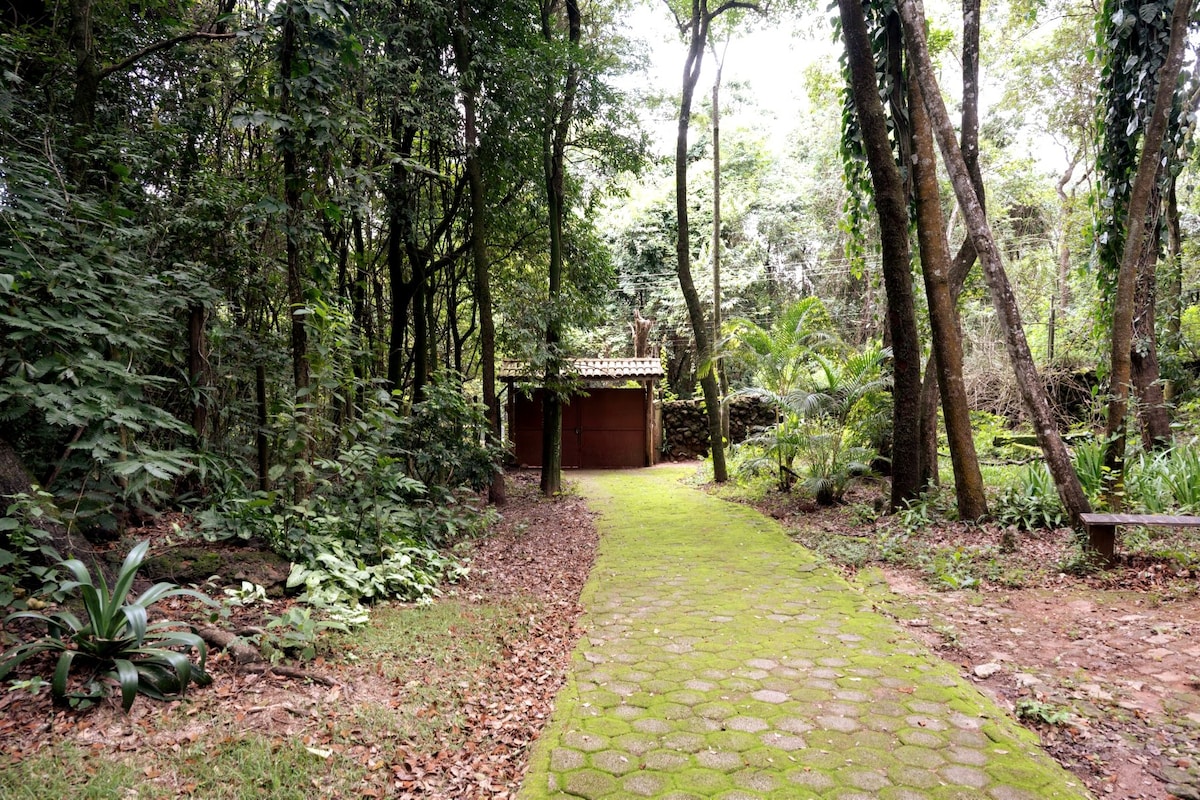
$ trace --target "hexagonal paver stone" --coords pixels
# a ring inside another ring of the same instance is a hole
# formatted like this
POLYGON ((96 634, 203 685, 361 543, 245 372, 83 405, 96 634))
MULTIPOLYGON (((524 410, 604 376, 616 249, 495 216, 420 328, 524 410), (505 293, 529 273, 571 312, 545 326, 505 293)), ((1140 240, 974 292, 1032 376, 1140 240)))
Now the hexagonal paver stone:
POLYGON ((704 736, 698 733, 682 731, 678 731, 665 736, 662 741, 664 748, 689 753, 696 753, 707 745, 704 736))
POLYGON ((689 706, 695 706, 704 702, 706 698, 703 693, 687 689, 672 692, 666 695, 666 699, 673 703, 689 706))
POLYGON ((656 734, 664 734, 669 733, 672 729, 671 725, 665 721, 654 718, 641 718, 633 721, 632 726, 635 730, 643 733, 656 734))
POLYGON ((770 726, 767 722, 757 717, 739 716, 725 720, 725 725, 727 729, 732 730, 753 733, 768 729, 770 726))
POLYGON ((681 769, 691 763, 691 758, 687 754, 671 750, 657 750, 647 753, 643 758, 643 763, 647 769, 668 772, 681 769))
POLYGON ((952 747, 942 752, 950 762, 959 764, 975 766, 983 766, 987 764, 988 760, 987 755, 983 752, 979 750, 960 747, 952 747))
POLYGON ((597 800, 612 792, 616 787, 615 779, 610 775, 592 769, 585 769, 567 774, 564 779, 564 789, 569 793, 590 800, 597 800))
POLYGON ((565 772, 581 768, 586 765, 586 759, 583 753, 577 750, 559 747, 553 750, 551 754, 551 769, 556 772, 565 772))
POLYGON ((625 778, 621 785, 623 790, 628 794, 640 797, 659 797, 667 783, 664 777, 655 773, 649 773, 643 771, 625 778))
POLYGON ((636 768, 638 764, 630 754, 615 750, 605 750, 592 755, 590 759, 592 766, 605 772, 618 776, 625 774, 636 768))
POLYGON ((778 704, 786 702, 791 699, 789 695, 783 692, 769 689, 765 689, 751 693, 751 697, 756 700, 767 703, 778 704))
POLYGON ((991 781, 985 772, 971 767, 959 765, 952 765, 942 768, 939 772, 946 781, 951 784, 967 786, 977 789, 982 789, 991 781))
POLYGON ((807 719, 799 717, 782 717, 773 720, 773 727, 780 730, 795 734, 804 733, 813 730, 814 727, 807 719))
POLYGON ((623 750, 635 755, 640 755, 658 747, 659 737, 648 734, 632 732, 613 739, 613 744, 623 750))
POLYGON ((778 778, 771 772, 763 770, 747 769, 733 775, 733 781, 736 786, 758 792, 771 792, 780 786, 778 778))
POLYGON ((771 731, 763 734, 760 738, 764 745, 780 750, 787 751, 792 751, 802 749, 807 746, 805 740, 799 736, 786 734, 775 731, 771 731))
POLYGON ((873 792, 877 792, 886 787, 891 785, 891 781, 881 773, 873 770, 850 770, 840 771, 838 778, 857 789, 873 792))
POLYGON ((805 787, 816 792, 824 792, 835 786, 836 782, 828 773, 807 767, 788 770, 784 775, 785 779, 790 783, 805 787))
POLYGON ((816 719, 816 724, 822 729, 847 733, 859 730, 860 724, 854 719, 850 717, 840 716, 821 716, 816 719))
POLYGON ((563 738, 563 742, 568 747, 586 752, 596 752, 605 748, 608 746, 608 740, 605 736, 579 731, 570 731, 563 738))
POLYGON ((898 760, 908 765, 932 770, 944 765, 946 760, 936 751, 923 747, 905 745, 894 749, 893 753, 898 760))
POLYGON ((737 752, 709 750, 703 750, 695 754, 696 763, 703 767, 724 772, 731 772, 744 766, 742 758, 737 752))
POLYGON ((930 748, 941 748, 946 746, 946 740, 935 733, 925 730, 918 730, 910 728, 906 728, 897 732, 897 738, 902 742, 907 745, 930 748))

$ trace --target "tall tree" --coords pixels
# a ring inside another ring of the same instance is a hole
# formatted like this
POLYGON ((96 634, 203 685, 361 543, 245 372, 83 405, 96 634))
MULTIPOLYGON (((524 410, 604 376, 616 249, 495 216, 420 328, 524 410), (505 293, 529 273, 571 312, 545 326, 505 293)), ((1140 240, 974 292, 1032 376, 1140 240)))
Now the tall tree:
POLYGON ((974 445, 962 368, 963 352, 955 305, 955 295, 950 284, 951 256, 941 207, 932 130, 919 85, 910 73, 909 81, 910 117, 913 140, 913 166, 917 232, 931 328, 932 345, 954 475, 957 506, 961 519, 979 519, 988 513, 982 477, 974 445))
MULTIPOLYGON (((1140 284, 1142 304, 1142 333, 1153 330, 1153 278, 1145 274, 1157 264, 1158 192, 1164 140, 1168 129, 1193 4, 1192 0, 1176 0, 1166 24, 1166 6, 1145 6, 1133 13, 1119 9, 1110 20, 1114 40, 1141 52, 1122 53, 1120 47, 1108 58, 1122 61, 1105 68, 1113 95, 1106 120, 1104 165, 1114 186, 1115 215, 1120 215, 1120 200, 1125 199, 1123 241, 1119 231, 1110 231, 1112 252, 1106 260, 1110 267, 1118 246, 1122 256, 1116 265, 1115 286, 1112 296, 1112 330, 1109 360, 1109 398, 1104 462, 1108 472, 1104 493, 1111 506, 1121 507, 1129 407, 1129 392, 1132 381, 1135 320, 1140 284), (1117 114, 1136 94, 1125 73, 1134 64, 1139 84, 1154 85, 1153 100, 1143 120, 1129 119, 1125 138, 1111 124, 1121 124, 1117 114), (1140 121, 1146 126, 1131 186, 1127 184, 1135 144, 1128 139, 1129 127, 1138 130, 1140 121), (1134 41, 1130 35, 1144 7, 1147 19, 1146 41, 1134 41), (1154 35, 1156 18, 1159 29, 1168 24, 1166 51, 1162 53, 1162 37, 1154 35), (1122 155, 1111 155, 1114 149, 1127 151, 1122 155)), ((1153 336, 1149 336, 1138 347, 1152 348, 1153 336)), ((1141 361, 1142 373, 1158 361, 1141 361)), ((1147 388, 1158 381, 1142 377, 1141 383, 1147 388)), ((1170 427, 1160 434, 1170 437, 1170 427)))
POLYGON ((713 21, 722 15, 739 9, 759 12, 762 8, 756 3, 739 0, 727 0, 711 9, 707 0, 690 0, 687 16, 681 15, 674 6, 669 5, 687 45, 678 118, 675 156, 676 232, 676 267, 678 279, 688 312, 700 366, 700 382, 705 405, 714 478, 718 482, 725 482, 728 478, 722 429, 721 400, 716 365, 713 361, 713 344, 702 303, 692 274, 688 190, 688 143, 693 102, 713 21))
MULTIPOLYGON (((920 493, 920 381, 921 352, 915 318, 909 238, 908 194, 893 153, 887 115, 881 100, 875 58, 861 0, 838 0, 855 108, 870 172, 881 237, 882 268, 888 307, 887 317, 893 356, 893 431, 891 508, 897 508, 920 493)), ((902 87, 892 87, 893 92, 902 92, 902 87)))
POLYGON ((543 410, 543 445, 540 489, 547 496, 561 491, 562 425, 562 365, 559 351, 562 335, 561 303, 564 267, 563 228, 566 206, 566 151, 580 79, 580 65, 575 52, 582 39, 582 20, 578 0, 541 0, 541 31, 547 47, 553 47, 565 28, 565 39, 561 72, 553 72, 547 76, 545 115, 542 124, 542 151, 549 235, 548 302, 550 307, 545 339, 548 353, 547 370, 544 381, 543 410))
MULTIPOLYGON (((496 338, 488 253, 486 200, 480 146, 478 111, 481 66, 476 61, 472 37, 476 27, 466 0, 459 0, 453 43, 456 64, 460 79, 460 97, 463 110, 465 157, 465 170, 468 184, 470 224, 469 234, 474 283, 474 293, 479 315, 480 374, 483 402, 487 410, 489 442, 498 447, 502 444, 501 408, 496 390, 496 338)), ((489 498, 492 503, 502 506, 505 501, 505 481, 503 471, 497 470, 489 487, 489 498)))
POLYGON ((920 0, 903 0, 898 8, 904 25, 905 42, 910 67, 915 73, 943 160, 948 172, 974 248, 981 264, 1021 394, 1062 503, 1073 523, 1079 524, 1079 515, 1090 510, 1069 454, 1059 433, 1025 336, 1018 307, 987 219, 976 193, 936 79, 926 39, 924 9, 920 0))

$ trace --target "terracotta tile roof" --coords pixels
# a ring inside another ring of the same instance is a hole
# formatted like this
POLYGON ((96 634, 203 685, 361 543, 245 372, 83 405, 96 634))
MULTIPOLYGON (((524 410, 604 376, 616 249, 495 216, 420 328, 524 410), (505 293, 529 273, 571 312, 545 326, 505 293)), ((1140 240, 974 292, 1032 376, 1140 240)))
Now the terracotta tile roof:
MULTIPOLYGON (((656 358, 581 358, 570 360, 571 368, 580 378, 590 380, 621 380, 656 379, 664 376, 660 360, 656 358)), ((528 363, 512 360, 503 360, 498 371, 501 379, 528 379, 535 376, 529 375, 528 363)))

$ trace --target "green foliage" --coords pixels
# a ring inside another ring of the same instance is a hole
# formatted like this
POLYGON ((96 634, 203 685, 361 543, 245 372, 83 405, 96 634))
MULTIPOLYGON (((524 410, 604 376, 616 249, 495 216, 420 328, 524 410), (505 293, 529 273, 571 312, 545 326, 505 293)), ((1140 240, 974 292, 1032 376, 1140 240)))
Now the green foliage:
POLYGON ((883 366, 889 352, 875 343, 851 354, 831 332, 832 325, 822 302, 811 296, 788 308, 770 330, 745 320, 731 320, 721 347, 729 359, 743 366, 755 385, 738 393, 762 397, 776 409, 778 423, 748 438, 743 445, 762 454, 760 459, 745 458, 747 468, 759 470, 771 462, 778 472, 780 491, 786 491, 798 480, 822 505, 839 502, 852 480, 871 474, 870 464, 875 454, 868 441, 886 407, 882 400, 887 381, 883 366))
POLYGON ((28 596, 57 600, 63 599, 62 579, 58 569, 52 565, 62 561, 61 555, 53 548, 49 535, 44 529, 47 518, 53 519, 57 512, 50 494, 35 489, 34 495, 20 494, 11 496, 6 515, 0 521, 0 608, 13 605, 22 610, 28 607, 28 596))
POLYGON ((55 699, 85 708, 107 695, 110 683, 118 684, 124 709, 128 711, 139 693, 158 699, 185 691, 189 683, 206 684, 210 679, 204 671, 207 650, 203 641, 195 634, 177 629, 178 623, 164 620, 149 622, 148 611, 158 601, 171 596, 190 596, 215 606, 204 594, 167 583, 157 583, 130 602, 127 597, 150 544, 143 541, 131 550, 121 566, 111 591, 100 574, 96 583, 83 563, 74 559, 61 562, 60 566, 76 578, 62 585, 62 590, 76 595, 84 609, 84 620, 65 610, 44 615, 33 611, 14 612, 6 620, 28 619, 46 626, 45 635, 7 650, 0 664, 0 680, 6 677, 26 660, 41 653, 58 654, 50 689, 55 699), (69 683, 72 670, 77 667, 84 672, 81 689, 69 683), (198 662, 194 666, 187 653, 197 650, 198 662))
POLYGON ((1015 704, 1015 711, 1018 718, 1025 721, 1056 726, 1067 725, 1071 717, 1069 711, 1034 698, 1022 698, 1015 704))
POLYGON ((972 555, 961 549, 957 549, 952 552, 937 552, 927 560, 925 570, 933 579, 938 588, 948 590, 967 590, 979 588, 979 579, 974 573, 975 569, 972 555))
POLYGON ((993 510, 999 523, 1003 525, 1012 525, 1022 530, 1032 530, 1040 528, 1057 528, 1065 523, 1065 514, 1049 471, 1042 463, 1028 465, 1021 470, 1014 485, 1006 488, 994 503, 993 510))
MULTIPOLYGON (((280 491, 227 496, 199 515, 202 533, 209 539, 262 537, 274 551, 295 562, 288 586, 303 587, 302 599, 319 607, 347 605, 393 598, 415 600, 431 596, 441 581, 460 578, 464 569, 438 550, 459 538, 477 533, 491 520, 489 514, 462 502, 463 493, 484 488, 497 468, 499 453, 483 440, 484 420, 481 407, 466 400, 454 376, 444 375, 426 387, 426 397, 403 417, 387 395, 374 395, 369 408, 340 432, 343 438, 332 457, 314 460, 311 470, 304 461, 293 462, 310 488, 306 497, 289 503, 280 491)), ((296 427, 281 421, 283 432, 296 427)))
POLYGON ((59 495, 67 524, 113 530, 119 526, 118 513, 161 499, 163 484, 190 470, 189 454, 178 447, 187 427, 155 400, 172 382, 153 370, 163 356, 173 308, 184 302, 178 286, 197 279, 184 265, 170 275, 147 275, 140 262, 140 250, 148 246, 149 229, 128 222, 130 210, 85 194, 64 191, 51 167, 16 156, 4 156, 3 204, 7 224, 0 228, 0 255, 4 275, 0 282, 0 419, 19 433, 13 443, 35 470, 57 476, 47 488, 59 495))

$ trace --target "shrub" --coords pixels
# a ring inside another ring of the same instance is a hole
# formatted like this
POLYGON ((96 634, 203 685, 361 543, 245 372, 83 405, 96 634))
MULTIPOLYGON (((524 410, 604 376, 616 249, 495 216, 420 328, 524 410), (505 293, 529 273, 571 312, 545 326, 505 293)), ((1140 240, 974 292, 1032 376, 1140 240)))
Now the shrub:
POLYGON ((1043 464, 1026 465, 1018 475, 1016 483, 1005 490, 996 501, 994 511, 998 522, 1004 525, 1014 525, 1019 529, 1056 528, 1064 524, 1065 515, 1050 473, 1043 464))
POLYGON ((11 648, 0 661, 0 681, 31 657, 41 653, 58 653, 50 687, 55 699, 85 708, 108 694, 109 686, 115 682, 121 691, 123 709, 128 711, 139 693, 157 699, 184 693, 189 683, 206 684, 211 680, 204 671, 207 647, 197 635, 177 629, 178 623, 167 621, 148 622, 148 610, 158 601, 171 596, 188 595, 215 606, 213 601, 201 593, 165 582, 156 584, 129 603, 127 597, 150 544, 145 541, 135 546, 125 558, 110 592, 103 575, 97 575, 98 585, 80 560, 65 560, 59 565, 76 579, 61 586, 65 591, 79 594, 86 622, 66 609, 45 615, 30 610, 12 614, 5 620, 28 619, 46 625, 46 635, 11 648), (72 691, 68 681, 75 666, 83 670, 82 689, 72 691), (199 654, 194 667, 188 654, 193 649, 199 654))

